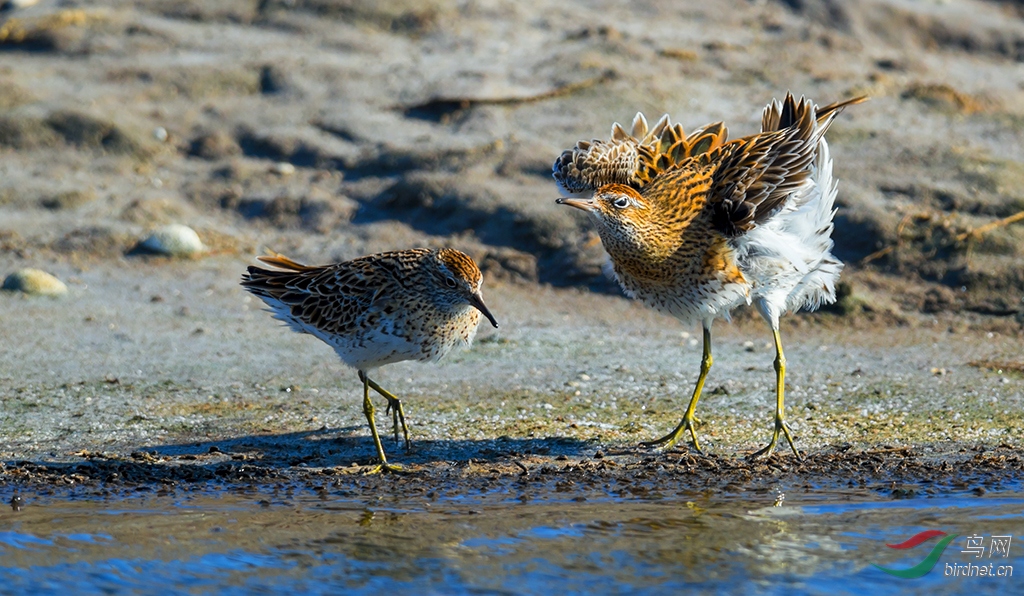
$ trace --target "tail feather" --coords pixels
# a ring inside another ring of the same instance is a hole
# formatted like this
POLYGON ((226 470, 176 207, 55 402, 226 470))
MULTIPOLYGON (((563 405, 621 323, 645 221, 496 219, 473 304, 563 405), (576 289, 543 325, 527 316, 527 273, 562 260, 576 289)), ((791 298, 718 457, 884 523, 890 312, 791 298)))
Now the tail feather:
POLYGON ((839 115, 847 106, 859 104, 870 100, 867 95, 860 96, 840 101, 820 107, 816 107, 816 116, 819 126, 823 126, 827 117, 830 123, 831 119, 839 115))
POLYGON ((262 262, 282 269, 297 272, 303 272, 315 269, 316 267, 307 266, 299 263, 281 254, 268 251, 268 255, 258 256, 257 259, 262 262))
POLYGON ((285 286, 281 277, 286 276, 290 276, 292 274, 281 271, 264 269, 254 266, 248 266, 246 271, 242 277, 241 284, 245 289, 254 294, 261 297, 274 298, 275 294, 283 290, 285 286))
POLYGON ((817 131, 821 136, 828 130, 834 118, 842 112, 847 106, 859 104, 869 100, 868 96, 860 96, 840 101, 820 107, 814 106, 811 101, 802 97, 798 101, 791 93, 787 93, 783 101, 774 100, 765 107, 762 117, 762 132, 767 132, 785 129, 795 125, 801 118, 804 113, 810 111, 814 116, 817 126, 817 131))
POLYGON ((283 294, 287 292, 302 278, 301 274, 317 269, 317 267, 306 266, 294 261, 283 255, 268 251, 268 255, 256 257, 260 261, 279 269, 266 269, 256 266, 248 266, 246 272, 242 275, 241 285, 254 294, 262 298, 281 299, 283 294))

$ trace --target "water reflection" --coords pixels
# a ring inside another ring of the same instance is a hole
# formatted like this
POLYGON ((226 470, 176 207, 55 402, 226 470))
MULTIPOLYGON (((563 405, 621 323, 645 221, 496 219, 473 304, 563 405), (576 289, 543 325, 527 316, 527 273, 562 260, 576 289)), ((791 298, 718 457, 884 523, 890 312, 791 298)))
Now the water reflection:
MULTIPOLYGON (((901 541, 924 529, 938 528, 952 534, 1024 535, 1024 493, 985 498, 969 496, 878 502, 863 494, 788 495, 782 507, 698 494, 687 500, 552 502, 382 502, 375 505, 311 496, 267 503, 266 495, 210 495, 181 500, 151 498, 106 504, 94 501, 29 503, 19 512, 7 511, 0 518, 0 591, 48 593, 72 590, 76 593, 220 591, 224 593, 278 590, 313 593, 361 592, 424 593, 667 593, 681 589, 757 593, 897 593, 902 591, 1013 593, 1021 578, 949 578, 942 575, 942 563, 917 581, 883 575, 871 563, 906 569, 924 558, 933 544, 902 552, 886 548, 883 543, 901 541)), ((1024 575, 1023 537, 999 563, 1014 565, 1024 575)), ((942 556, 944 562, 968 562, 955 541, 942 556)))

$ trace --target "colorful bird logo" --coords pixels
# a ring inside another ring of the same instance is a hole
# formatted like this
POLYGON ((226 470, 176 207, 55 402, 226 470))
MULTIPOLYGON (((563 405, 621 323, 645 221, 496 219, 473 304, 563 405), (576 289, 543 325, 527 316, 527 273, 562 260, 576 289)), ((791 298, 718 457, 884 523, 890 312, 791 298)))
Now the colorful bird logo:
POLYGON ((923 576, 929 572, 936 564, 949 543, 959 535, 953 534, 948 535, 944 532, 937 530, 929 530, 918 533, 900 544, 886 544, 887 547, 895 549, 908 549, 913 548, 937 536, 946 536, 933 547, 931 551, 921 562, 914 566, 906 569, 891 569, 874 564, 875 567, 888 574, 905 579, 915 579, 923 576))

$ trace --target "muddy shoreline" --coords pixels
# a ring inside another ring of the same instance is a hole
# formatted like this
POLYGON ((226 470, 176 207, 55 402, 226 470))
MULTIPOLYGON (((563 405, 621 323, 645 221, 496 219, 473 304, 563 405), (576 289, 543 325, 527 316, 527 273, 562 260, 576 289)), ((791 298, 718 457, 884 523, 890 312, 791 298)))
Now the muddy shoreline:
MULTIPOLYGON (((0 449, 0 489, 4 494, 80 496, 286 486, 371 497, 379 491, 415 489, 438 494, 515 494, 533 498, 708 490, 758 493, 769 489, 866 488, 882 497, 1019 489, 1024 470, 1017 438, 1024 433, 1022 377, 1012 366, 1020 340, 1014 328, 999 318, 907 315, 900 321, 869 316, 797 315, 782 322, 788 357, 787 414, 807 461, 798 462, 784 449, 766 463, 743 460, 769 437, 773 398, 772 350, 762 322, 742 310, 733 323, 714 327, 716 362, 698 410, 706 455, 638 449, 637 442, 661 435, 677 423, 696 376, 701 349, 692 331, 625 298, 516 283, 492 283, 487 296, 503 327, 483 332, 474 346, 437 365, 403 363, 382 369, 382 383, 404 398, 413 441, 411 454, 387 436, 384 445, 392 461, 409 467, 409 476, 365 477, 374 452, 358 400, 358 384, 325 345, 277 326, 266 313, 252 308, 233 278, 245 265, 240 258, 205 259, 202 274, 180 275, 195 265, 170 261, 131 264, 112 276, 104 266, 82 270, 71 286, 72 299, 6 298, 5 317, 17 312, 22 324, 8 329, 0 373, 5 444, 0 449), (55 322, 80 329, 72 338, 43 331, 55 322), (74 352, 74 359, 41 356, 74 352)), ((378 425, 387 435, 392 422, 379 416, 378 425)))
POLYGON ((407 503, 457 499, 463 502, 582 500, 616 498, 656 499, 707 491, 719 496, 739 495, 769 500, 788 493, 812 494, 818 491, 851 490, 891 499, 1020 491, 1024 470, 1020 448, 1006 444, 990 448, 978 446, 969 449, 947 446, 949 453, 933 447, 860 450, 842 447, 808 455, 803 460, 777 455, 756 463, 740 457, 673 452, 652 454, 634 449, 598 450, 587 456, 561 454, 558 440, 541 440, 524 452, 513 455, 499 451, 462 461, 436 461, 406 464, 407 474, 367 475, 371 461, 338 467, 318 467, 313 460, 300 466, 247 459, 211 446, 205 455, 162 456, 152 452, 136 452, 127 457, 112 454, 82 453, 80 463, 12 462, 2 465, 3 488, 12 506, 20 506, 29 498, 107 498, 145 495, 180 496, 191 493, 247 490, 269 495, 283 490, 315 493, 322 496, 367 501, 400 495, 407 503))

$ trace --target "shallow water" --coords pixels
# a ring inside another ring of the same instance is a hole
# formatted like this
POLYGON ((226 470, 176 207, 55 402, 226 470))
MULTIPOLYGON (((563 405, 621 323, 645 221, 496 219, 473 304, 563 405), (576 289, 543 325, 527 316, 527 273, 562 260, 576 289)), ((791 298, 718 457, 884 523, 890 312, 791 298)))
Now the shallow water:
POLYGON ((705 494, 669 499, 505 502, 500 494, 435 502, 383 499, 371 505, 327 494, 256 491, 114 500, 27 500, 18 512, 8 507, 0 517, 0 593, 82 593, 252 592, 357 593, 666 593, 687 589, 724 593, 960 593, 1019 593, 1024 581, 1024 492, 981 497, 971 495, 880 501, 864 493, 842 492, 790 495, 774 507, 776 495, 724 497, 705 494), (958 534, 929 573, 918 579, 895 578, 872 567, 873 563, 902 570, 920 563, 938 542, 935 538, 905 551, 886 548, 928 528, 958 534), (947 563, 1010 566, 1014 577, 946 577, 947 563), (993 536, 1012 536, 1006 559, 988 552, 993 536), (979 559, 962 552, 970 535, 980 536, 986 551, 979 559))

